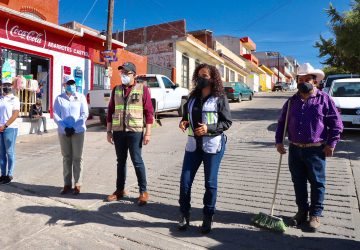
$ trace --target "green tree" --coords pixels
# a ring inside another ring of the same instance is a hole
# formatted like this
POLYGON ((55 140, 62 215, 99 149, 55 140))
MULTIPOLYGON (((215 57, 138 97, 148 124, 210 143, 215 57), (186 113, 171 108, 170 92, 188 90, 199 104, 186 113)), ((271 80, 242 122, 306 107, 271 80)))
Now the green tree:
POLYGON ((320 41, 316 42, 315 47, 319 48, 319 57, 325 59, 321 63, 327 66, 326 69, 330 72, 338 71, 338 73, 360 73, 360 0, 354 0, 351 5, 351 9, 348 11, 340 14, 331 3, 330 6, 326 11, 330 19, 330 28, 334 36, 333 38, 326 39, 320 35, 320 41))

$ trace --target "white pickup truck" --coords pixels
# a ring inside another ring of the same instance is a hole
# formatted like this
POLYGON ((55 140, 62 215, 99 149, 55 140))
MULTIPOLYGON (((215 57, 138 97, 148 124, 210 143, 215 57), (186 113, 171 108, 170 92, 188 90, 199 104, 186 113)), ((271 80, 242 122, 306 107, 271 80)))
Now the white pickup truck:
MULTIPOLYGON (((146 74, 137 76, 136 81, 145 85, 149 87, 151 95, 151 98, 154 109, 155 114, 167 111, 178 111, 178 115, 182 117, 183 111, 183 107, 187 100, 188 99, 189 91, 188 89, 179 87, 178 85, 174 83, 167 77, 163 75, 155 74, 146 74)), ((100 116, 100 120, 102 124, 106 124, 107 109, 111 94, 111 90, 91 90, 88 95, 89 101, 89 106, 90 114, 94 116, 100 116)))

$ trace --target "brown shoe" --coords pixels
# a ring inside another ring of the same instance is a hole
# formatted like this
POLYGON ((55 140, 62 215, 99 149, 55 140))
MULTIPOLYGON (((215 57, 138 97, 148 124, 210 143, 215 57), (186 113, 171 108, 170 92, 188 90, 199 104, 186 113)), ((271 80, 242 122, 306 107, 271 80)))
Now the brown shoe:
POLYGON ((310 216, 309 226, 311 231, 314 232, 316 232, 320 226, 321 225, 320 222, 320 217, 316 216, 310 216))
POLYGON ((61 190, 60 194, 62 195, 66 194, 71 191, 72 187, 69 185, 65 185, 63 189, 61 190))
POLYGON ((138 205, 143 206, 141 205, 146 205, 149 199, 149 195, 148 192, 142 192, 139 197, 138 200, 138 205))
POLYGON ((295 216, 291 218, 291 225, 294 226, 298 226, 307 221, 308 217, 308 212, 306 211, 298 211, 295 216))
POLYGON ((80 193, 80 186, 75 186, 73 193, 75 195, 81 194, 80 193))
POLYGON ((108 202, 117 201, 127 196, 127 192, 124 190, 116 190, 112 195, 106 196, 108 197, 104 200, 108 202))

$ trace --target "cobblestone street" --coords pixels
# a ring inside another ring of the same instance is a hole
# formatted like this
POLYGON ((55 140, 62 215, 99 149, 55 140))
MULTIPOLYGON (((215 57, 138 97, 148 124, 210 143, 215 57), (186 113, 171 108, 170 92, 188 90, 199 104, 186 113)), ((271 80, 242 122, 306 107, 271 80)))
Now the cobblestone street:
MULTIPOLYGON (((199 231, 202 217, 202 198, 204 191, 202 168, 200 168, 192 188, 192 226, 188 232, 177 232, 179 182, 186 135, 178 129, 179 117, 172 113, 165 114, 160 116, 162 126, 158 125, 154 128, 151 144, 142 148, 148 176, 148 181, 151 203, 144 207, 137 207, 136 202, 138 189, 133 166, 129 160, 127 185, 131 198, 118 202, 104 203, 103 199, 115 190, 116 169, 115 150, 105 139, 105 129, 99 126, 92 127, 87 131, 84 156, 85 165, 84 184, 81 195, 77 197, 72 195, 63 196, 59 194, 62 184, 62 160, 56 132, 41 136, 33 135, 19 137, 17 145, 17 163, 14 182, 9 185, 0 185, 0 200, 2 204, 0 229, 2 233, 0 243, 3 249, 40 249, 51 248, 74 249, 200 249, 204 248, 217 249, 360 249, 360 215, 359 211, 360 171, 360 132, 345 132, 333 158, 328 159, 325 209, 320 230, 316 233, 310 233, 301 228, 289 228, 285 234, 279 234, 259 229, 251 225, 251 218, 259 212, 269 213, 279 156, 274 147, 274 133, 278 116, 282 105, 290 94, 286 93, 259 93, 252 102, 231 103, 233 125, 227 133, 228 139, 227 148, 220 170, 217 206, 217 212, 214 218, 214 230, 207 236, 201 235, 199 231)), ((286 158, 284 158, 274 215, 284 217, 285 221, 297 211, 294 199, 294 193, 286 158)))

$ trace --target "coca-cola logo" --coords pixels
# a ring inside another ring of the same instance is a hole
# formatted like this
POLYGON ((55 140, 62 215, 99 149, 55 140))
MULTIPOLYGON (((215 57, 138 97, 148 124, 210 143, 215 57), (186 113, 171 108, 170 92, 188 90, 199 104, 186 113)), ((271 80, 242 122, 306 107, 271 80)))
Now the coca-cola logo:
POLYGON ((44 33, 34 30, 27 30, 19 25, 17 24, 13 25, 15 24, 10 25, 9 23, 10 19, 9 18, 6 24, 7 38, 10 39, 19 39, 27 41, 29 43, 34 43, 41 46, 41 45, 45 46, 46 34, 44 30, 44 33))
POLYGON ((42 42, 42 38, 43 34, 40 33, 35 31, 27 31, 20 29, 18 25, 14 26, 13 26, 10 31, 10 35, 14 37, 18 37, 22 39, 26 39, 27 41, 36 43, 41 44, 42 42))

